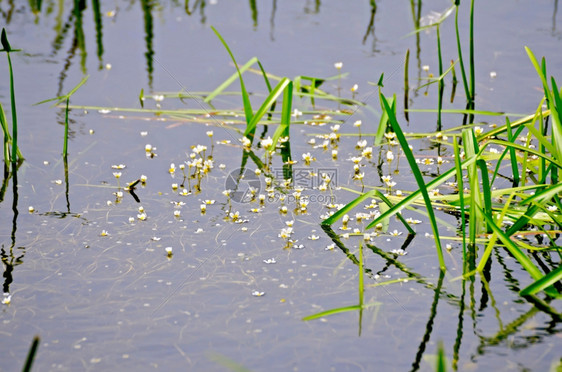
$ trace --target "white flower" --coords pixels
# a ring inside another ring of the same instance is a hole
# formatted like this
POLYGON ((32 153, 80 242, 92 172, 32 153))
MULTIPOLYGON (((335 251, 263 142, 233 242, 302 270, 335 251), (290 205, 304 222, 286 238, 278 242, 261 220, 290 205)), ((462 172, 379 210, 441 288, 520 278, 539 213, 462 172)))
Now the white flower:
POLYGON ((241 141, 243 145, 245 148, 249 148, 251 145, 251 141, 246 137, 242 137, 241 141))
POLYGON ((171 247, 166 247, 165 250, 167 254, 168 257, 169 255, 169 257, 173 255, 173 248, 171 247))
POLYGON ((293 232, 293 228, 291 227, 287 227, 280 230, 282 231, 278 234, 278 237, 285 239, 289 239, 291 236, 293 232))
POLYGON ((113 172, 114 177, 117 179, 121 177, 122 173, 120 172, 113 172))
POLYGON ((253 291, 252 292, 252 296, 257 297, 261 297, 265 295, 265 292, 262 292, 255 290, 253 291))
POLYGON ((11 302, 11 295, 8 293, 4 293, 3 295, 2 304, 7 305, 9 305, 11 302))
POLYGON ((265 139, 261 140, 261 146, 266 150, 270 150, 270 148, 273 144, 273 139, 269 136, 265 139))
POLYGON ((361 156, 357 157, 352 157, 350 160, 355 164, 359 164, 361 162, 362 158, 361 156))
POLYGON ((407 252, 402 249, 394 249, 390 251, 392 252, 390 253, 396 254, 402 256, 406 255, 409 252, 407 252))
POLYGON ((360 173, 358 173, 353 176, 353 179, 357 180, 361 180, 363 179, 365 174, 362 172, 360 173))
POLYGON ((316 159, 312 157, 310 153, 309 152, 307 153, 302 154, 302 158, 306 165, 309 165, 311 161, 317 160, 316 159))
POLYGON ((207 150, 207 147, 202 145, 199 145, 199 144, 193 148, 192 151, 197 154, 198 154, 207 150))
POLYGON ((387 161, 390 162, 394 159, 394 155, 392 151, 388 150, 390 151, 387 151, 386 156, 387 161))
POLYGON ((271 258, 269 259, 263 260, 264 263, 269 264, 275 264, 276 262, 275 258, 271 258))
POLYGON ((343 66, 343 62, 336 62, 335 64, 334 62, 334 67, 339 70, 341 70, 343 66))
POLYGON ((392 236, 396 237, 402 235, 402 232, 397 231, 399 230, 395 230, 389 233, 392 236))
POLYGON ((357 142, 357 147, 363 149, 361 148, 365 148, 367 144, 367 140, 361 140, 357 142))
POLYGON ((313 235, 315 234, 312 235, 307 238, 310 240, 317 240, 321 238, 317 235, 313 235))

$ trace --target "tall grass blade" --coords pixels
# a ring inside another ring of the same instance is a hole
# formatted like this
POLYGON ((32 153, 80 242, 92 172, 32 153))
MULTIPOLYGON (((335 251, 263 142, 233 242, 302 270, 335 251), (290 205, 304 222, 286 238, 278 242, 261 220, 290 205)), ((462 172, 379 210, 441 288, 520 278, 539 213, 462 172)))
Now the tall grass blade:
MULTIPOLYGON (((509 147, 510 158, 510 162, 512 171, 513 179, 514 186, 518 184, 520 180, 519 172, 519 168, 516 155, 515 148, 509 147)), ((514 142, 517 137, 519 132, 514 136, 512 132, 511 121, 506 116, 506 125, 508 137, 508 142, 514 142)))
POLYGON ((409 121, 409 115, 408 111, 409 103, 409 61, 410 51, 411 50, 407 49, 405 58, 404 67, 404 114, 406 121, 409 121))
POLYGON ((447 370, 447 366, 445 353, 443 344, 440 340, 438 347, 436 368, 436 372, 446 372, 447 370))
POLYGON ((374 197, 376 194, 376 190, 371 190, 361 195, 340 209, 331 216, 321 222, 321 225, 330 226, 352 210, 354 208, 365 200, 374 197))
POLYGON ((244 135, 249 138, 248 136, 255 131, 256 126, 279 96, 283 91, 291 82, 288 78, 283 78, 271 92, 266 98, 256 113, 252 117, 251 121, 249 122, 245 131, 244 135))
MULTIPOLYGON (((475 64, 474 41, 474 0, 471 0, 470 17, 470 37, 469 41, 470 63, 470 95, 469 99, 471 104, 470 108, 474 109, 475 91, 475 64)), ((472 122, 472 120, 469 121, 472 122)))
POLYGON ((12 49, 9 43, 5 29, 3 27, 0 37, 0 42, 3 48, 0 52, 6 52, 9 67, 10 83, 11 114, 12 120, 12 148, 11 161, 14 165, 18 160, 23 160, 23 158, 18 158, 18 154, 21 155, 18 149, 18 132, 17 117, 16 106, 15 93, 13 73, 13 69, 10 54, 10 52, 15 52, 20 50, 12 49))
POLYGON ((562 266, 558 266, 557 268, 541 278, 531 284, 520 291, 520 295, 525 296, 535 294, 551 286, 562 279, 562 266))
POLYGON ((391 126, 401 146, 403 152, 407 159, 413 174, 419 187, 427 208, 428 215, 434 236, 439 262, 441 270, 446 270, 443 255, 439 233, 432 205, 424 179, 415 160, 414 156, 404 135, 388 102, 384 96, 380 93, 380 97, 383 103, 385 111, 387 112, 391 126))
POLYGON ((205 103, 209 103, 220 94, 237 79, 239 78, 239 73, 243 73, 248 69, 254 64, 258 62, 258 58, 254 57, 241 67, 227 79, 208 95, 206 97, 204 100, 205 103))
POLYGON ((456 137, 453 141, 454 145, 455 167, 457 182, 457 186, 459 198, 459 204, 461 219, 462 238, 463 248, 463 262, 467 261, 466 260, 466 216, 465 211, 464 190, 463 173, 462 171, 460 155, 458 142, 457 142, 456 137))
MULTIPOLYGON (((71 97, 81 86, 85 84, 89 77, 90 76, 86 76, 74 87, 66 94, 61 96, 50 99, 44 100, 37 103, 35 105, 43 104, 44 103, 56 101, 53 106, 57 105, 65 101, 65 126, 63 142, 63 157, 66 158, 68 154, 68 146, 69 124, 69 101, 71 97)), ((141 93, 142 96, 142 90, 141 93)))
POLYGON ((30 372, 33 364, 36 353, 37 352, 40 340, 39 336, 35 336, 30 347, 25 363, 22 370, 24 372, 30 372))
MULTIPOLYGON (((477 208, 482 207, 482 199, 480 191, 480 183, 478 177, 478 169, 477 162, 468 166, 467 167, 467 172, 470 192, 469 201, 469 246, 474 247, 476 243, 476 237, 482 232, 482 220, 478 217, 477 208)), ((472 129, 464 129, 462 135, 464 149, 466 156, 471 157, 475 156, 479 151, 477 142, 472 129)))
MULTIPOLYGON (((497 235, 502 242, 513 256, 530 275, 536 280, 541 279, 544 275, 532 262, 515 244, 494 222, 491 217, 484 213, 482 209, 478 207, 478 211, 497 235)), ((550 296, 554 297, 558 296, 558 292, 552 287, 548 287, 544 289, 546 293, 550 296)))
MULTIPOLYGON (((241 72, 235 59, 233 54, 230 49, 228 45, 219 32, 212 26, 210 27, 219 39, 227 51, 231 58, 237 70, 241 88, 243 102, 246 121, 249 125, 253 117, 253 112, 250 101, 249 96, 244 84, 241 72)), ((253 135, 252 138, 248 139, 253 140, 253 135)))
POLYGON ((271 152, 275 150, 277 143, 280 137, 288 137, 289 135, 290 124, 292 104, 293 83, 290 81, 284 89, 283 103, 281 115, 281 122, 276 130, 272 139, 273 141, 271 148, 271 152))

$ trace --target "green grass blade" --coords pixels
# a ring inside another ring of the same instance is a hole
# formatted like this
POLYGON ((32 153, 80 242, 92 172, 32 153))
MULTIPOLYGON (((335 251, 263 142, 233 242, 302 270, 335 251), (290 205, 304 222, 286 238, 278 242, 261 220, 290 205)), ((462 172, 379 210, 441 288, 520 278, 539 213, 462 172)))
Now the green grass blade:
MULTIPOLYGON (((488 243, 484 252, 477 267, 476 266, 476 271, 482 272, 483 271, 487 261, 491 254, 492 250, 496 244, 497 234, 494 232, 490 238, 488 239, 488 243)), ((515 195, 515 193, 512 193, 506 202, 499 216, 496 220, 500 222, 504 220, 505 216, 509 209, 511 202, 515 195)))
POLYGON ((234 73, 207 96, 204 100, 205 104, 210 102, 219 95, 237 79, 239 78, 239 73, 243 73, 254 64, 259 62, 257 58, 253 57, 236 72, 234 73))
POLYGON ((374 197, 376 194, 376 190, 371 190, 361 195, 346 205, 336 212, 331 216, 321 222, 321 225, 330 226, 349 212, 354 208, 365 200, 365 199, 374 197))
MULTIPOLYGON (((394 215, 402 209, 407 207, 419 199, 421 195, 421 190, 419 189, 410 194, 388 211, 383 213, 369 224, 365 229, 369 229, 373 227, 381 221, 394 215)), ((453 176, 455 173, 455 168, 451 168, 443 173, 438 177, 426 184, 427 190, 431 190, 437 187, 453 176)), ((467 159, 462 162, 462 167, 466 167, 471 164, 474 163, 476 158, 472 157, 467 159)), ((340 218, 344 215, 341 215, 340 218)))
MULTIPOLYGON (((514 183, 518 183, 520 179, 519 173, 519 169, 515 150, 511 147, 509 147, 510 159, 510 161, 512 172, 514 183)), ((508 137, 508 141, 511 142, 515 142, 516 139, 518 134, 517 133, 514 137, 512 130, 511 125, 509 118, 506 117, 506 125, 508 137)))
POLYGON ((460 154, 458 142, 455 137, 453 141, 454 145, 455 167, 457 182, 457 187, 459 191, 459 203, 461 218, 462 239, 463 245, 463 262, 467 261, 466 260, 466 217, 465 213, 464 190, 463 174, 461 164, 460 154))
POLYGON ((227 51, 231 58, 237 70, 241 88, 244 108, 245 115, 247 124, 249 124, 253 117, 253 112, 250 101, 249 96, 244 84, 241 72, 235 59, 233 54, 230 49, 228 45, 219 32, 211 25, 211 28, 219 39, 227 51))
MULTIPOLYGON (((377 146, 381 144, 385 133, 388 127, 388 115, 384 109, 381 104, 381 108, 383 108, 382 113, 377 131, 374 142, 374 146, 377 146)), ((396 108, 394 97, 390 98, 390 104, 391 108, 392 108, 394 112, 396 108)))
MULTIPOLYGON (((491 216, 492 210, 491 193, 490 189, 490 185, 488 175, 488 170, 487 165, 485 160, 480 159, 477 161, 477 165, 480 169, 481 179, 482 193, 484 204, 484 212, 491 216)), ((489 230, 488 228, 488 232, 490 232, 489 230)))
POLYGON ((534 194, 526 199, 520 202, 521 205, 529 204, 532 203, 543 204, 547 202, 559 193, 562 192, 562 184, 557 184, 559 185, 554 185, 534 194))
MULTIPOLYGON (((478 159, 477 162, 467 167, 467 172, 470 192, 469 203, 469 244, 473 247, 476 243, 476 238, 482 231, 482 221, 476 212, 477 208, 482 206, 482 198, 480 190, 480 182, 479 182, 477 169, 478 159)), ((465 129, 462 133, 463 144, 466 156, 475 156, 478 158, 479 149, 472 129, 465 129)))
MULTIPOLYGON (((396 214, 398 218, 406 228, 408 230, 409 234, 416 234, 416 233, 411 227, 409 223, 403 218, 401 213, 397 212, 399 213, 396 214)), ((388 207, 393 208, 394 204, 385 197, 380 191, 376 190, 373 190, 377 193, 376 194, 388 207)))
POLYGON ((562 265, 557 267, 557 268, 520 291, 520 295, 525 296, 535 294, 540 291, 544 290, 562 279, 562 265))
POLYGON ((263 66, 259 60, 257 60, 257 62, 265 82, 268 89, 268 92, 271 92, 272 88, 266 72, 263 66))
POLYGON ((289 83, 284 90, 283 104, 281 116, 281 123, 276 130, 272 138, 273 142, 270 150, 272 153, 275 149, 279 138, 289 136, 292 102, 293 84, 290 80, 289 83))
POLYGON ((22 370, 24 372, 30 372, 33 364, 36 353, 37 352, 40 340, 39 336, 35 336, 33 340, 27 355, 26 361, 22 370))
POLYGON ((381 93, 380 97, 383 103, 384 108, 388 115, 390 123, 402 148, 402 150, 408 161, 409 165, 419 187, 427 208, 428 215, 434 236, 441 271, 446 269, 443 257, 443 254, 438 229, 432 205, 425 182, 406 139, 386 98, 381 93))
POLYGON ((248 124, 246 130, 244 134, 246 136, 255 130, 258 123, 283 91, 287 85, 291 82, 288 78, 283 78, 271 92, 262 104, 251 120, 248 124))
MULTIPOLYGON (((15 89, 14 84, 12 64, 9 51, 7 51, 7 57, 9 65, 10 83, 11 110, 12 124, 12 155, 11 159, 12 163, 17 162, 18 158, 19 150, 17 140, 18 142, 18 134, 17 115, 16 110, 15 89)), ((3 32, 3 36, 5 37, 5 33, 3 32)), ((4 46, 5 50, 6 48, 5 44, 4 46)), ((20 158, 21 161, 24 158, 20 158)), ((7 44, 7 38, 6 41, 7 44)))
MULTIPOLYGON (((491 217, 484 213, 480 207, 478 210, 482 216, 497 235, 502 242, 513 256, 530 275, 533 279, 537 280, 541 279, 544 275, 533 263, 515 244, 494 222, 491 217)), ((554 288, 549 287, 544 290, 549 295, 555 297, 559 294, 554 288)))
POLYGON ((443 343, 440 341, 438 345, 436 368, 436 372, 446 372, 447 370, 447 366, 445 353, 443 343))
POLYGON ((302 318, 303 321, 307 321, 312 320, 339 313, 353 311, 357 310, 361 310, 362 306, 358 305, 354 305, 350 306, 332 309, 314 314, 302 318))
POLYGON ((10 148, 11 138, 5 113, 1 104, 0 102, 0 126, 2 130, 3 134, 3 150, 4 160, 6 164, 10 162, 10 148))

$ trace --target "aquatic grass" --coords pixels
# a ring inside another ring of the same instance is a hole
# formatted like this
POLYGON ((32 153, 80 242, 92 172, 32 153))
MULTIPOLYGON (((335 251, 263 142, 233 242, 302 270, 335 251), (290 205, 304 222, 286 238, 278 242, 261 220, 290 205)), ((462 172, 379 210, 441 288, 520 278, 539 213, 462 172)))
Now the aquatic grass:
POLYGON ((420 189, 422 195, 426 204, 430 222, 434 236, 438 258, 441 270, 445 270, 446 268, 443 257, 441 243, 439 237, 439 233, 433 210, 425 182, 406 139, 386 98, 381 93, 380 98, 389 117, 389 121, 396 136, 402 148, 402 150, 407 159, 413 174, 420 189))
MULTIPOLYGON (((363 241, 361 238, 358 245, 358 259, 351 259, 358 267, 358 304, 354 305, 335 308, 313 314, 302 318, 303 321, 308 321, 323 318, 332 315, 352 311, 359 311, 359 336, 361 335, 363 310, 379 305, 379 303, 375 302, 365 304, 364 299, 364 292, 365 288, 364 279, 364 264, 363 241)), ((347 248, 336 238, 334 238, 340 247, 347 251, 347 248)), ((348 257, 353 256, 351 253, 347 253, 348 257)))
MULTIPOLYGON (((253 116, 253 112, 250 101, 248 92, 247 92, 240 70, 232 52, 231 51, 228 45, 219 32, 211 25, 211 28, 215 34, 219 39, 224 47, 227 51, 233 62, 237 71, 242 95, 243 104, 246 122, 249 126, 251 120, 253 116)), ((249 140, 253 140, 253 135, 252 138, 249 140)))
POLYGON ((65 127, 63 141, 63 151, 62 153, 64 158, 67 158, 68 152, 68 146, 69 124, 69 120, 68 116, 69 112, 69 102, 72 95, 83 85, 87 82, 89 76, 86 76, 73 88, 66 94, 53 98, 41 101, 35 104, 36 105, 55 101, 52 107, 57 106, 63 102, 65 102, 65 127))
MULTIPOLYGON (((22 50, 16 49, 12 49, 6 34, 5 28, 3 28, 0 37, 0 42, 2 46, 1 52, 5 52, 7 56, 9 69, 10 85, 11 116, 12 120, 11 150, 11 155, 10 159, 5 158, 6 162, 10 161, 14 164, 24 160, 18 147, 18 128, 16 107, 16 103, 14 83, 14 77, 12 63, 10 55, 11 52, 17 52, 22 50)), ((3 112, 0 115, 2 122, 2 129, 4 133, 4 149, 6 149, 6 143, 10 142, 9 134, 7 136, 7 123, 5 123, 5 116, 3 112)))
POLYGON ((27 355, 25 363, 22 369, 23 372, 29 372, 32 370, 32 366, 39 346, 40 338, 39 336, 35 336, 33 340, 27 355))

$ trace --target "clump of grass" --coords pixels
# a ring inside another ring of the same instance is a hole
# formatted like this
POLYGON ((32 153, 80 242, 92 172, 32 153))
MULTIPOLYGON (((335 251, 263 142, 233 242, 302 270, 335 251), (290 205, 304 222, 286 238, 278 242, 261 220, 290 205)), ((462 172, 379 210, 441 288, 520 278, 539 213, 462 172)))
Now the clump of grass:
POLYGON ((10 84, 11 115, 12 119, 12 134, 9 133, 7 122, 2 106, 0 104, 0 122, 4 136, 3 146, 3 150, 5 162, 15 164, 24 160, 17 143, 18 137, 18 130, 14 81, 14 77, 12 63, 10 53, 20 51, 19 49, 12 49, 7 37, 5 29, 3 28, 1 33, 0 40, 3 49, 0 52, 5 52, 7 56, 9 68, 10 84), (10 150, 10 144, 11 146, 11 153, 10 150))

